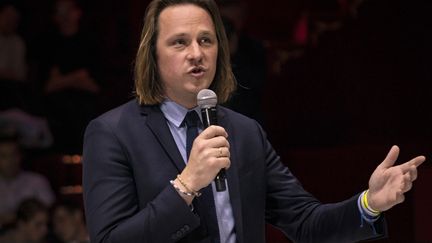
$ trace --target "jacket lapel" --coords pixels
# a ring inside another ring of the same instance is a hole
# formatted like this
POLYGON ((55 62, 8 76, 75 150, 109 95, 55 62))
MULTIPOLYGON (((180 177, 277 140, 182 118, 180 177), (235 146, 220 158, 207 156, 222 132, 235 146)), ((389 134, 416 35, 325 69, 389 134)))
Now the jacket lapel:
POLYGON ((158 106, 142 106, 141 112, 143 115, 147 115, 146 124, 153 133, 158 141, 170 158, 172 163, 173 163, 179 172, 183 171, 185 164, 170 131, 165 118, 162 112, 158 106))
MULTIPOLYGON (((241 195, 239 187, 238 162, 237 154, 235 148, 236 147, 231 146, 230 150, 231 154, 230 159, 231 163, 230 169, 226 170, 226 174, 229 191, 231 204, 234 216, 237 242, 242 243, 244 242, 243 236, 243 232, 241 200, 241 195)), ((235 137, 230 136, 230 132, 232 128, 228 119, 225 115, 224 110, 218 108, 218 121, 220 126, 224 127, 229 135, 228 139, 230 146, 234 144, 235 137)))
MULTIPOLYGON (((146 124, 153 133, 158 141, 170 158, 175 167, 176 167, 180 173, 184 168, 185 164, 170 131, 165 118, 158 106, 141 106, 141 114, 147 116, 146 124)), ((237 154, 234 147, 231 147, 231 167, 226 171, 227 181, 229 189, 231 205, 233 210, 237 242, 242 243, 244 242, 243 233, 241 199, 239 185, 239 178, 237 165, 238 163, 237 154)), ((218 119, 220 126, 224 127, 229 134, 231 129, 232 129, 223 109, 218 109, 218 119)), ((229 136, 228 139, 230 144, 234 144, 235 137, 229 136)))

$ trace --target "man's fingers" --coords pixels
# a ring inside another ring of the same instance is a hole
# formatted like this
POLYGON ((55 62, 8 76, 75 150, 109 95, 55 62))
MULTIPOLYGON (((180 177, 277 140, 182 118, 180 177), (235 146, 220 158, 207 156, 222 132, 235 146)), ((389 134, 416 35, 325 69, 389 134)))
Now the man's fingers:
POLYGON ((399 153, 399 147, 395 145, 392 147, 384 160, 379 166, 385 168, 389 168, 393 166, 398 157, 399 153))
POLYGON ((217 158, 222 161, 222 165, 224 166, 220 167, 226 169, 226 170, 230 168, 231 162, 229 158, 227 157, 220 157, 222 158, 217 158))
POLYGON ((229 159, 230 155, 230 152, 228 147, 217 147, 219 148, 214 148, 215 157, 219 158, 222 157, 228 157, 229 159))
POLYGON ((418 175, 417 170, 415 170, 411 172, 411 181, 415 181, 416 180, 418 175))
POLYGON ((411 160, 412 161, 411 163, 416 167, 420 166, 426 159, 425 156, 419 156, 411 160))
POLYGON ((396 204, 398 204, 404 202, 405 198, 404 194, 402 193, 396 196, 396 204))
POLYGON ((204 139, 205 141, 206 146, 208 146, 210 148, 214 148, 225 147, 230 148, 230 146, 229 142, 226 138, 222 136, 218 136, 210 139, 204 139))
POLYGON ((408 173, 404 175, 402 179, 401 187, 402 193, 404 193, 408 191, 412 188, 412 179, 410 174, 408 173))
POLYGON ((417 169, 412 169, 414 170, 411 170, 408 172, 410 176, 410 180, 413 181, 417 179, 417 169))
POLYGON ((218 136, 222 136, 226 138, 228 137, 228 135, 224 128, 220 126, 217 126, 213 125, 211 126, 210 126, 201 132, 200 136, 201 136, 206 139, 209 139, 218 136))
POLYGON ((405 163, 400 165, 401 169, 402 169, 403 173, 406 173, 410 171, 410 170, 414 170, 425 161, 425 157, 423 156, 418 156, 405 163))

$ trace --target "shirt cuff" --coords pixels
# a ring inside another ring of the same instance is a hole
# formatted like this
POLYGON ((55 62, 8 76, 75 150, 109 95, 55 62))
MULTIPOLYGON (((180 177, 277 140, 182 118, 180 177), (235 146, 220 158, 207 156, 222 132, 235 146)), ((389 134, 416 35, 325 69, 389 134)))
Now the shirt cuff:
POLYGON ((363 227, 364 225, 364 221, 365 221, 372 227, 374 234, 377 234, 374 223, 375 222, 380 218, 381 214, 375 215, 370 214, 370 212, 365 208, 361 202, 363 196, 366 191, 362 192, 364 193, 361 193, 357 200, 358 208, 359 211, 361 216, 360 219, 360 227, 363 227))

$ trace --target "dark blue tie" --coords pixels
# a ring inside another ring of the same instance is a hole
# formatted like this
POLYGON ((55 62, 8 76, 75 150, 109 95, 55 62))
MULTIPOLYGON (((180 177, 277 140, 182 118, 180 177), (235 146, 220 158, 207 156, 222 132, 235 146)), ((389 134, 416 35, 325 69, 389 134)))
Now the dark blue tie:
MULTIPOLYGON (((211 236, 212 242, 216 243, 220 243, 219 231, 214 201, 212 188, 211 183, 210 185, 200 190, 202 194, 201 196, 195 199, 197 208, 201 219, 201 222, 204 223, 210 236, 211 236)), ((198 114, 194 111, 189 111, 186 116, 184 121, 187 127, 186 148, 187 158, 189 158, 191 148, 194 141, 198 134, 198 129, 199 119, 198 114)))

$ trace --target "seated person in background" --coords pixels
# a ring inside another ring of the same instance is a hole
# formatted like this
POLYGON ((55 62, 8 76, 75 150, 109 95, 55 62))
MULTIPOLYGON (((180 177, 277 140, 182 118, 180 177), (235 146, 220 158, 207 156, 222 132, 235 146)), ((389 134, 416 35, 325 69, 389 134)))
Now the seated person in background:
POLYGON ((26 50, 24 41, 17 33, 18 24, 20 19, 20 15, 18 9, 12 1, 2 1, 0 3, 0 80, 2 81, 6 80, 13 81, 24 81, 26 77, 26 50))
POLYGON ((69 201, 65 201, 59 203, 54 206, 52 218, 52 222, 53 230, 55 235, 61 242, 66 243, 88 243, 90 242, 88 234, 85 223, 83 211, 81 207, 75 203, 69 201))
POLYGON ((53 20, 56 29, 49 33, 45 42, 47 45, 45 50, 47 55, 45 60, 49 66, 49 76, 44 91, 47 93, 51 93, 69 89, 74 89, 86 91, 92 93, 96 93, 100 90, 94 79, 92 71, 94 58, 92 55, 94 46, 90 46, 93 41, 89 39, 89 35, 81 30, 80 22, 82 15, 82 10, 76 1, 72 0, 57 0, 54 7, 53 20))
POLYGON ((15 211, 20 203, 25 199, 30 198, 36 198, 42 202, 46 206, 50 206, 54 200, 54 195, 47 179, 41 175, 33 172, 29 172, 21 170, 22 155, 17 136, 0 134, 0 193, 1 197, 0 204, 0 228, 4 225, 11 223, 15 217, 15 211))
POLYGON ((4 110, 13 107, 21 107, 27 104, 26 102, 29 98, 28 92, 29 84, 27 81, 27 74, 26 45, 24 41, 17 31, 20 19, 20 12, 13 0, 1 0, 0 3, 0 110, 4 110))
POLYGON ((81 27, 81 19, 84 12, 75 0, 57 0, 54 5, 53 20, 53 29, 42 37, 37 51, 40 62, 42 89, 43 89, 46 113, 55 142, 54 149, 60 152, 67 153, 80 153, 82 146, 82 135, 86 125, 96 112, 98 94, 100 90, 97 75, 96 66, 99 62, 97 58, 95 42, 88 32, 85 32, 81 27))
POLYGON ((237 86, 230 99, 224 105, 233 110, 256 120, 262 125, 264 121, 263 113, 261 109, 261 104, 266 81, 267 70, 266 55, 266 51, 264 45, 258 40, 250 36, 246 31, 244 26, 247 12, 247 6, 244 1, 238 0, 223 0, 218 2, 219 8, 221 13, 224 26, 228 40, 232 70, 237 82, 237 86))
POLYGON ((43 203, 36 199, 33 198, 22 201, 16 213, 16 222, 15 226, 0 236, 0 243, 40 243, 45 242, 45 238, 47 234, 48 230, 47 224, 48 222, 48 211, 46 207, 43 203))

